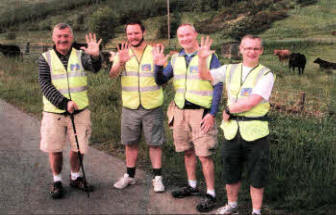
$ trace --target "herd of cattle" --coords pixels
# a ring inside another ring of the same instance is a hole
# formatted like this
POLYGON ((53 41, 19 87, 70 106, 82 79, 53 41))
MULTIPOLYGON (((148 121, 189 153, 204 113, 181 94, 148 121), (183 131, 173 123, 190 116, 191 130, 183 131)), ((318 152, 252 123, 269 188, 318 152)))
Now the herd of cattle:
MULTIPOLYGON (((275 49, 274 51, 274 55, 278 56, 280 62, 287 60, 288 60, 288 65, 290 70, 291 68, 294 72, 296 67, 298 70, 299 75, 302 75, 304 71, 306 64, 307 61, 305 55, 300 53, 292 53, 290 50, 286 49, 275 49)), ((314 60, 314 63, 318 64, 321 69, 336 69, 336 63, 326 61, 321 59, 322 58, 318 58, 314 60)))
MULTIPOLYGON (((305 66, 307 61, 305 55, 304 55, 300 53, 292 53, 290 50, 286 49, 275 49, 274 51, 274 55, 278 56, 280 62, 287 61, 288 59, 288 63, 289 69, 295 71, 295 68, 298 68, 298 74, 301 75, 304 73, 305 66)), ((19 46, 15 45, 8 45, 0 44, 0 52, 2 52, 4 56, 9 57, 22 57, 22 53, 19 46)), ((323 69, 336 69, 336 63, 325 61, 327 60, 323 60, 320 58, 316 58, 318 59, 315 59, 314 63, 319 64, 320 68, 323 69)), ((110 52, 103 51, 102 53, 102 57, 104 62, 107 63, 110 56, 110 52)), ((73 47, 77 49, 79 49, 82 47, 87 47, 87 44, 83 43, 74 42, 73 47)), ((28 42, 25 49, 25 54, 29 54, 30 47, 30 43, 28 42)))

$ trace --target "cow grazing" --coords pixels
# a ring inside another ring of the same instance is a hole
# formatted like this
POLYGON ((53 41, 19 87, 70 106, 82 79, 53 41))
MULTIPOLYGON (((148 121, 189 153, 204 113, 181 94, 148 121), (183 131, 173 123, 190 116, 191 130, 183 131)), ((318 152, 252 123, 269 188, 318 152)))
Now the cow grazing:
POLYGON ((280 62, 281 62, 288 59, 291 53, 290 50, 285 49, 279 50, 281 49, 274 49, 274 55, 278 56, 280 62))
POLYGON ((82 49, 80 48, 82 47, 86 47, 87 49, 87 44, 85 43, 79 43, 75 41, 74 41, 72 45, 72 47, 78 50, 82 49))
POLYGON ((289 64, 289 69, 293 68, 292 69, 294 72, 295 70, 296 66, 298 69, 299 75, 302 75, 304 71, 306 63, 306 58, 303 54, 299 53, 291 53, 289 57, 289 61, 288 66, 289 64))
POLYGON ((314 63, 319 64, 320 68, 327 69, 336 69, 336 63, 326 61, 319 58, 315 59, 314 63))
POLYGON ((0 44, 0 52, 2 52, 4 56, 9 57, 19 57, 21 56, 21 52, 19 46, 15 45, 4 45, 0 44))

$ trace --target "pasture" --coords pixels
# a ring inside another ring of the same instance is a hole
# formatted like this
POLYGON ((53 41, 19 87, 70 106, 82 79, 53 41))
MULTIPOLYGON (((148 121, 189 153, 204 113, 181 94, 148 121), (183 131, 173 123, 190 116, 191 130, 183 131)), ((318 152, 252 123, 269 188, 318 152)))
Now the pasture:
MULTIPOLYGON (((289 17, 283 20, 275 22, 271 28, 259 35, 264 38, 265 50, 260 62, 271 68, 277 77, 270 103, 279 103, 289 108, 294 107, 297 103, 301 92, 305 93, 304 113, 289 114, 285 111, 271 111, 271 158, 269 183, 265 191, 265 203, 264 214, 332 214, 336 209, 336 113, 336 70, 322 70, 313 61, 318 57, 336 63, 336 37, 330 33, 336 29, 336 3, 332 0, 321 0, 315 4, 304 7, 296 7, 289 11, 289 17), (307 59, 306 69, 303 75, 299 76, 297 71, 293 72, 289 70, 287 61, 279 62, 278 57, 272 54, 274 49, 288 49, 294 52, 303 53, 307 59)), ((31 44, 31 55, 24 55, 23 62, 0 55, 0 98, 14 104, 23 110, 41 118, 42 101, 38 81, 38 69, 36 61, 42 50, 42 44, 50 44, 50 30, 42 31, 28 31, 16 32, 18 38, 12 44, 19 44, 22 50, 28 38, 31 44)), ((120 91, 120 79, 109 80, 107 70, 103 69, 96 75, 89 74, 89 85, 90 107, 92 111, 93 131, 91 142, 92 146, 123 158, 124 154, 124 149, 120 142, 120 112, 121 108, 120 91)), ((182 155, 175 153, 172 143, 172 134, 166 126, 167 143, 164 148, 163 173, 168 187, 185 183, 185 178, 182 155)), ((221 146, 214 156, 216 163, 216 192, 220 203, 226 201, 224 186, 221 179, 221 146)), ((143 168, 149 168, 149 158, 144 143, 140 150, 139 163, 143 168)), ((245 182, 240 199, 244 208, 250 208, 247 185, 245 182)), ((165 110, 174 93, 170 84, 165 87, 165 110)), ((84 40, 83 32, 76 33, 76 39, 80 42, 84 40)), ((122 38, 121 33, 117 39, 110 41, 106 47, 110 47, 122 38)), ((214 33, 215 45, 222 44, 219 35, 214 33)), ((205 187, 200 171, 197 172, 201 187, 205 187)), ((172 40, 168 49, 175 49, 176 40, 172 40)), ((149 18, 145 23, 155 22, 159 18, 149 18)), ((226 63, 231 61, 220 56, 221 63, 226 63)), ((1 42, 7 42, 4 34, 0 34, 1 42)), ((219 142, 223 141, 223 134, 219 131, 219 142)), ((221 110, 217 117, 217 123, 221 121, 221 110)), ((148 34, 149 39, 154 39, 153 34, 148 34)), ((58 14, 56 20, 62 19, 58 14)))

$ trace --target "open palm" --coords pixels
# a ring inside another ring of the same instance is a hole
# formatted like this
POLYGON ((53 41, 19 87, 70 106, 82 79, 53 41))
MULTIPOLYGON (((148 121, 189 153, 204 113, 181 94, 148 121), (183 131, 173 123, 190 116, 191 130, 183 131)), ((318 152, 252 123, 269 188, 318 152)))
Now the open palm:
POLYGON ((99 48, 100 44, 102 41, 102 39, 100 39, 97 43, 96 39, 96 35, 91 33, 87 34, 89 35, 85 35, 86 41, 86 42, 88 46, 87 48, 85 47, 81 47, 82 51, 83 49, 85 53, 86 53, 93 56, 99 56, 99 48))
POLYGON ((208 35, 205 40, 204 37, 201 37, 201 44, 198 51, 198 57, 203 59, 208 57, 209 56, 215 52, 212 50, 210 50, 210 47, 213 41, 208 35))

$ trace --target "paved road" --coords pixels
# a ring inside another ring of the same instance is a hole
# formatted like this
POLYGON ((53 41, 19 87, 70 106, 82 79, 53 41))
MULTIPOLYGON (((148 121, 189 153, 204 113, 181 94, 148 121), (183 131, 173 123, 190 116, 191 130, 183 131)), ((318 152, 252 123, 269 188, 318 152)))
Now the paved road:
POLYGON ((69 166, 68 161, 68 156, 64 156, 63 180, 67 192, 65 198, 60 200, 52 200, 49 196, 49 188, 52 180, 52 176, 49 168, 47 155, 39 150, 39 144, 40 136, 39 131, 40 121, 20 111, 13 106, 6 103, 0 99, 0 214, 112 214, 190 214, 198 212, 194 209, 198 198, 192 198, 175 200, 170 195, 169 191, 161 194, 153 193, 151 183, 151 176, 147 175, 142 170, 137 171, 137 184, 121 191, 113 188, 113 184, 123 173, 125 169, 124 162, 103 152, 90 148, 89 154, 85 158, 85 165, 88 181, 96 186, 96 191, 92 193, 89 199, 84 193, 71 189, 68 185, 69 166))

